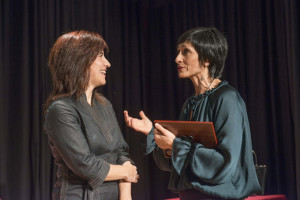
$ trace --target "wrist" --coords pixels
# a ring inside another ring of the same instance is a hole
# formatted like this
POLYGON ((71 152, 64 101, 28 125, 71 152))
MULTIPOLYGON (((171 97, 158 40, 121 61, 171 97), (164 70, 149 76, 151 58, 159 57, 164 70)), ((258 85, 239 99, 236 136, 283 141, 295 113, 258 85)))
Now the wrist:
POLYGON ((150 129, 150 127, 146 129, 144 133, 146 136, 153 131, 154 131, 155 127, 153 126, 152 125, 150 129))
POLYGON ((119 183, 119 191, 120 195, 119 193, 120 200, 130 200, 132 199, 131 192, 131 183, 127 182, 125 182, 121 180, 119 183))
POLYGON ((109 181, 118 180, 126 179, 129 175, 128 176, 128 171, 126 165, 116 165, 110 164, 110 169, 108 174, 105 179, 105 181, 109 181))
POLYGON ((169 150, 170 148, 172 150, 173 149, 173 145, 174 143, 175 137, 172 137, 170 140, 169 150))

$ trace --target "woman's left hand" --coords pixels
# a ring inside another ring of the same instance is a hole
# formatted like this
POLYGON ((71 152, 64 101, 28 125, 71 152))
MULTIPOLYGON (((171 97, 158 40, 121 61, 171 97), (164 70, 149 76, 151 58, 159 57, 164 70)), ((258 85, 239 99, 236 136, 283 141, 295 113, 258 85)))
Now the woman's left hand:
POLYGON ((159 148, 163 149, 172 149, 173 142, 175 138, 175 135, 166 129, 161 126, 160 124, 156 123, 155 126, 154 135, 155 141, 159 148))

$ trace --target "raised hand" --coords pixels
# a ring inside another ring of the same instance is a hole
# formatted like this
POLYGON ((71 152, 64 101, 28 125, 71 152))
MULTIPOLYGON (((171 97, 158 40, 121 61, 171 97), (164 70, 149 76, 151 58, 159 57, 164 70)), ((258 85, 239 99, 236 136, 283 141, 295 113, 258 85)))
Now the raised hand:
POLYGON ((155 126, 154 135, 155 141, 159 148, 164 149, 162 150, 168 149, 172 149, 173 142, 175 138, 175 135, 166 129, 161 126, 160 124, 156 123, 155 126))
POLYGON ((124 112, 124 116, 125 122, 126 123, 128 127, 133 128, 135 131, 140 132, 146 135, 150 132, 153 126, 152 123, 149 118, 145 115, 143 111, 140 111, 139 116, 140 114, 141 119, 131 117, 130 115, 129 117, 128 111, 125 110, 124 112))

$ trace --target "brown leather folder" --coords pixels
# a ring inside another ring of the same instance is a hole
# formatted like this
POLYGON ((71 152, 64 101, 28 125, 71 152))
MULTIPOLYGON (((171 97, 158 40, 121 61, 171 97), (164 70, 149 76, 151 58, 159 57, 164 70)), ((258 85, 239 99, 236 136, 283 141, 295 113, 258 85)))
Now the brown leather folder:
POLYGON ((215 148, 217 145, 217 140, 213 124, 212 122, 208 122, 188 121, 179 121, 159 120, 155 120, 154 123, 158 123, 166 129, 173 133, 176 137, 184 137, 189 139, 195 142, 203 144, 205 148, 215 148))

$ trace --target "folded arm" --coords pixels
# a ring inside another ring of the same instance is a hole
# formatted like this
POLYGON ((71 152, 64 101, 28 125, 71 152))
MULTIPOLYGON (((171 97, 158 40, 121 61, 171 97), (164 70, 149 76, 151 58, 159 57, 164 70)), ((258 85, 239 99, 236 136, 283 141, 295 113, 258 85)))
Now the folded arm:
POLYGON ((88 181, 93 188, 100 186, 104 181, 124 179, 131 182, 135 182, 137 173, 135 166, 131 167, 118 165, 111 165, 104 160, 92 153, 82 132, 79 121, 79 117, 75 113, 77 112, 65 102, 55 102, 48 110, 45 122, 45 129, 54 150, 55 148, 55 156, 57 160, 63 160, 66 165, 71 169, 73 173, 88 181))

